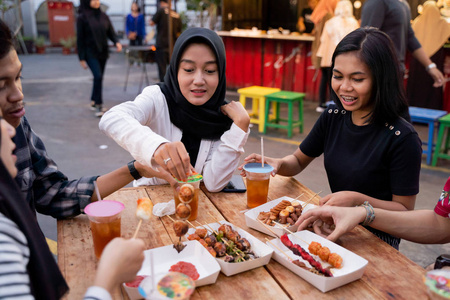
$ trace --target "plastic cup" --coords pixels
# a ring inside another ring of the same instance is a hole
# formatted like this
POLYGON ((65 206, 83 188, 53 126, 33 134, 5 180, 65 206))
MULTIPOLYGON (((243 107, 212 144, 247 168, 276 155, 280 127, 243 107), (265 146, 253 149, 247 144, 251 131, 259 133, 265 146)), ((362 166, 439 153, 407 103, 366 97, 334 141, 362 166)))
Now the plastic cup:
POLYGON ((259 163, 249 163, 244 166, 244 170, 246 175, 247 189, 247 207, 252 208, 256 207, 267 202, 268 190, 269 188, 270 174, 273 170, 273 167, 267 164, 264 165, 264 167, 259 163))
POLYGON ((439 300, 450 299, 450 270, 442 269, 437 269, 439 270, 434 270, 427 272, 424 278, 424 282, 428 289, 430 299, 439 300))
POLYGON ((87 205, 84 211, 89 217, 90 224, 93 240, 95 254, 97 258, 100 258, 103 250, 108 243, 113 239, 121 236, 121 213, 124 208, 124 204, 120 202, 107 200, 102 200, 91 203, 87 205))
MULTIPOLYGON (((202 180, 202 175, 197 174, 195 175, 189 176, 187 181, 185 182, 178 181, 180 185, 187 183, 191 184, 194 188, 194 194, 193 199, 189 202, 185 203, 190 206, 191 212, 191 213, 188 219, 189 221, 193 221, 197 219, 198 213, 198 206, 199 202, 198 197, 200 188, 200 184, 202 180)), ((176 208, 181 202, 179 198, 178 193, 176 189, 174 189, 174 193, 175 207, 176 208)))

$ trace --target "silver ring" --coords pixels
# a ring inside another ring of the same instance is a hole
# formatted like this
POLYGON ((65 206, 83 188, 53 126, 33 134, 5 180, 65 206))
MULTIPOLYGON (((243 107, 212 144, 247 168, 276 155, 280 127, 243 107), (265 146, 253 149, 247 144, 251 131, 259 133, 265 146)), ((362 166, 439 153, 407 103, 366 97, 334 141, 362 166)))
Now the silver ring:
POLYGON ((167 165, 167 163, 171 160, 170 156, 169 158, 164 159, 164 164, 167 165))

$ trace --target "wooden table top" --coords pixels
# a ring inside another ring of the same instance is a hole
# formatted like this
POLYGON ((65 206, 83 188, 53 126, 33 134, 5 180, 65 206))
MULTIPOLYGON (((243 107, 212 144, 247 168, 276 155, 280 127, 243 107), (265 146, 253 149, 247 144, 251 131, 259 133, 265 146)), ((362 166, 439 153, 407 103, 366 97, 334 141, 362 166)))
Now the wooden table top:
MULTIPOLYGON (((326 293, 321 292, 313 286, 272 259, 268 265, 229 277, 220 273, 215 284, 197 288, 191 299, 305 299, 428 299, 428 294, 422 279, 425 273, 424 269, 378 238, 359 225, 351 232, 343 236, 337 243, 343 247, 368 260, 369 263, 361 279, 326 293)), ((87 289, 93 282, 97 265, 87 215, 81 215, 69 220, 59 220, 57 224, 58 234, 58 264, 70 288, 69 294, 64 299, 81 299, 87 289)), ((220 220, 225 220, 243 229, 263 241, 267 235, 246 226, 244 214, 239 212, 246 209, 246 193, 210 193, 203 188, 199 195, 199 215, 198 220, 201 224, 214 222, 208 212, 220 220)), ((105 198, 125 203, 125 209, 122 216, 122 237, 130 239, 136 228, 138 221, 135 215, 137 198, 148 197, 155 204, 173 199, 173 191, 169 185, 132 188, 124 188, 105 198)), ((141 226, 138 237, 145 241, 147 249, 170 245, 176 237, 172 227, 172 221, 166 217, 161 218, 153 217, 141 226)), ((269 189, 269 199, 275 199, 285 196, 294 198, 303 193, 309 198, 315 193, 293 178, 277 176, 271 179, 269 189)), ((113 294, 113 299, 128 299, 125 291, 118 287, 113 294)))

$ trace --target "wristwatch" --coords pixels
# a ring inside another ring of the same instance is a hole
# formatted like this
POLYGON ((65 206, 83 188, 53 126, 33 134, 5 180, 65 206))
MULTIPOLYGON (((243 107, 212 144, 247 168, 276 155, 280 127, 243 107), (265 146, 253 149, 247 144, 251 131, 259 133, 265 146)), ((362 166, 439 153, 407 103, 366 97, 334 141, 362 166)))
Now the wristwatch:
POLYGON ((130 172, 130 173, 135 180, 137 180, 141 178, 142 178, 142 177, 136 169, 134 165, 134 164, 136 160, 132 160, 134 161, 129 162, 127 165, 130 172))
POLYGON ((427 72, 428 70, 429 72, 432 68, 436 68, 437 67, 435 63, 432 63, 430 64, 426 67, 427 72))

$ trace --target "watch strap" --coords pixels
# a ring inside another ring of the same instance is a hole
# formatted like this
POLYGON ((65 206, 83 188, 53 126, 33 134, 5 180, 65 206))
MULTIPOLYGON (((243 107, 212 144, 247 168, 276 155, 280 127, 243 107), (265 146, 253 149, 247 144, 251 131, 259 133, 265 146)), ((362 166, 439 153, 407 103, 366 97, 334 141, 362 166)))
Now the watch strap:
POLYGON ((134 164, 136 160, 132 160, 134 161, 129 162, 127 165, 130 172, 130 173, 135 180, 137 180, 141 178, 142 178, 142 177, 137 170, 134 165, 134 164))

